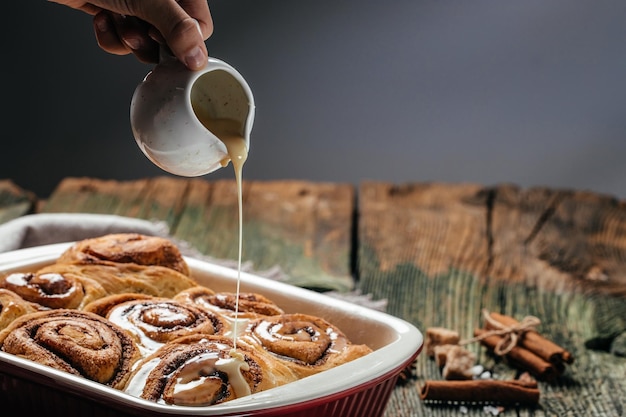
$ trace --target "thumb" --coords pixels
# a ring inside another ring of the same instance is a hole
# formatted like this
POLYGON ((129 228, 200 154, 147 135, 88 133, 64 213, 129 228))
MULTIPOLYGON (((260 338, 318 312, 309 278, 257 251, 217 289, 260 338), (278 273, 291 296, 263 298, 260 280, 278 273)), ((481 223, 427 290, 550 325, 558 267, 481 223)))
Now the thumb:
POLYGON ((207 62, 208 54, 204 40, 208 38, 213 30, 213 25, 207 2, 206 0, 182 0, 178 1, 172 0, 158 1, 150 0, 146 2, 140 2, 141 8, 137 12, 137 16, 154 26, 175 56, 188 67, 193 70, 203 68, 207 62))

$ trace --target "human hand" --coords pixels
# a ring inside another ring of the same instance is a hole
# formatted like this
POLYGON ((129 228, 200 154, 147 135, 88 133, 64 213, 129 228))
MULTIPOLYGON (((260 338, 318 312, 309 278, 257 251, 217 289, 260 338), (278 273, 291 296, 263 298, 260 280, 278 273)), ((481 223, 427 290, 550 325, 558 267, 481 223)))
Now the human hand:
POLYGON ((159 57, 159 44, 166 44, 175 56, 189 68, 195 70, 204 67, 207 61, 208 53, 204 41, 213 33, 213 24, 207 0, 91 0, 87 3, 83 0, 49 0, 92 15, 97 42, 102 49, 112 54, 121 55, 132 53, 141 61, 155 63, 159 57))

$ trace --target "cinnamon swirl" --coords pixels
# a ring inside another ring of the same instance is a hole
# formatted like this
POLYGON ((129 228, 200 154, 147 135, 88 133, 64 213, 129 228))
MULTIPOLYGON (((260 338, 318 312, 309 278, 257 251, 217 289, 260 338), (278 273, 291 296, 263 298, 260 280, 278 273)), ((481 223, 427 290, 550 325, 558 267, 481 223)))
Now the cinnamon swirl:
POLYGON ((120 328, 103 318, 91 313, 66 309, 59 309, 31 313, 21 316, 0 332, 0 350, 76 375, 119 389, 124 386, 134 363, 140 359, 139 351, 133 340, 120 328))
POLYGON ((288 369, 278 364, 276 368, 272 368, 268 361, 252 349, 245 347, 234 349, 231 338, 221 336, 196 334, 173 340, 142 361, 136 368, 125 389, 127 393, 161 403, 190 406, 207 406, 221 403, 295 380, 295 375, 288 369))
POLYGON ((315 374, 366 355, 372 351, 368 346, 352 344, 341 330, 323 318, 302 314, 284 314, 276 316, 261 318, 251 321, 245 335, 241 336, 241 341, 271 354, 278 360, 288 365, 300 378, 315 374))
POLYGON ((266 316, 284 314, 283 310, 271 300, 260 294, 247 292, 239 294, 238 303, 236 293, 222 292, 217 293, 205 287, 197 286, 183 291, 175 296, 174 298, 180 301, 188 302, 230 317, 245 318, 255 318, 259 316, 266 316))
POLYGON ((192 305, 179 302, 168 298, 147 296, 143 295, 122 294, 109 296, 97 301, 93 304, 86 306, 86 311, 98 311, 106 314, 106 319, 120 327, 132 335, 144 355, 148 355, 169 341, 182 336, 197 333, 209 335, 222 333, 227 330, 228 324, 223 318, 215 314, 192 305))
POLYGON ((119 233, 117 234, 110 234, 77 242, 64 252, 58 259, 57 263, 101 264, 108 265, 122 263, 129 263, 141 265, 152 265, 170 268, 187 276, 190 274, 189 268, 177 246, 165 238, 132 233, 119 233))
POLYGON ((0 277, 0 287, 10 290, 19 295, 24 299, 52 309, 59 308, 80 309, 88 303, 106 295, 105 289, 97 282, 89 278, 68 272, 63 273, 51 272, 46 273, 16 272, 0 277))
POLYGON ((155 296, 172 297, 179 292, 197 285, 193 279, 169 268, 158 266, 148 266, 133 264, 119 264, 115 265, 105 264, 74 264, 57 262, 38 270, 39 274, 53 273, 65 275, 70 274, 95 281, 103 287, 107 295, 126 293, 142 293, 155 296))

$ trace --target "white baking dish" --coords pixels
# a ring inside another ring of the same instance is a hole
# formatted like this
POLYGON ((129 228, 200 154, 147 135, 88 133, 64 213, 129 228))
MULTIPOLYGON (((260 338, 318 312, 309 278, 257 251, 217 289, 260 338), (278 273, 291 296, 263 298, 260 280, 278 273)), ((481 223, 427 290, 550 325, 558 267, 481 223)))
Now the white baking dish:
MULTIPOLYGON (((66 415, 109 415, 118 417, 126 415, 176 416, 267 416, 271 415, 316 416, 378 416, 382 414, 400 373, 415 360, 423 345, 423 337, 420 331, 412 325, 396 317, 307 290, 242 272, 241 277, 241 291, 261 293, 273 300, 287 312, 317 315, 326 319, 344 331, 350 340, 358 344, 366 344, 374 350, 371 354, 340 366, 283 386, 217 405, 206 407, 169 406, 141 399, 91 381, 49 368, 0 351, 0 399, 26 411, 60 412, 66 415)), ((0 273, 35 270, 53 262, 72 242, 26 249, 0 254, 0 273)), ((194 279, 199 283, 217 291, 234 292, 236 288, 237 270, 186 257, 194 279)))

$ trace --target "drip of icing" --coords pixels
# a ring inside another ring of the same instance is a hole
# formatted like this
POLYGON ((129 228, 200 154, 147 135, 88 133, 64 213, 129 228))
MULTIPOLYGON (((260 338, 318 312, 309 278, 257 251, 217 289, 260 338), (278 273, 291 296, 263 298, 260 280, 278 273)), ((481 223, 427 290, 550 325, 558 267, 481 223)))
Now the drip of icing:
MULTIPOLYGON (((110 310, 107 317, 110 321, 123 328, 134 335, 138 340, 138 346, 142 354, 145 356, 160 348, 164 343, 153 339, 148 336, 146 332, 142 331, 140 323, 135 322, 135 311, 127 312, 123 306, 117 306, 110 310)), ((144 324, 145 328, 150 325, 144 324)))
POLYGON ((250 320, 249 318, 238 318, 225 316, 225 320, 231 324, 230 329, 224 333, 225 336, 230 337, 236 338, 240 336, 244 333, 246 327, 250 320))
POLYGON ((141 366, 133 376, 126 386, 125 392, 136 397, 140 397, 146 384, 147 379, 149 375, 152 371, 158 364, 161 360, 159 358, 155 358, 144 363, 141 366))
POLYGON ((248 364, 244 359, 244 355, 234 349, 230 350, 230 358, 220 359, 216 362, 216 366, 219 371, 224 372, 228 375, 230 384, 235 392, 237 398, 252 394, 250 388, 241 371, 246 371, 250 369, 248 364))
POLYGON ((252 394, 250 388, 241 371, 249 370, 249 366, 244 360, 244 356, 238 352, 231 350, 230 357, 224 358, 220 358, 216 352, 209 352, 196 356, 183 364, 176 373, 176 379, 173 391, 173 395, 176 399, 176 404, 198 404, 198 399, 207 398, 212 398, 207 394, 214 394, 206 391, 216 388, 215 378, 219 378, 218 373, 226 374, 228 383, 232 388, 236 398, 252 394))
MULTIPOLYGON (((215 119, 206 114, 201 112, 196 112, 201 123, 225 144, 229 157, 234 169, 237 185, 238 200, 239 224, 237 282, 235 312, 235 317, 237 317, 239 309, 240 279, 241 275, 242 253, 243 227, 242 190, 242 173, 243 167, 248 155, 248 150, 244 139, 241 133, 242 127, 241 123, 231 119, 215 119)), ((233 338, 234 350, 237 346, 238 324, 236 320, 234 324, 233 338)), ((221 164, 225 167, 228 163, 228 159, 224 159, 221 164)))

